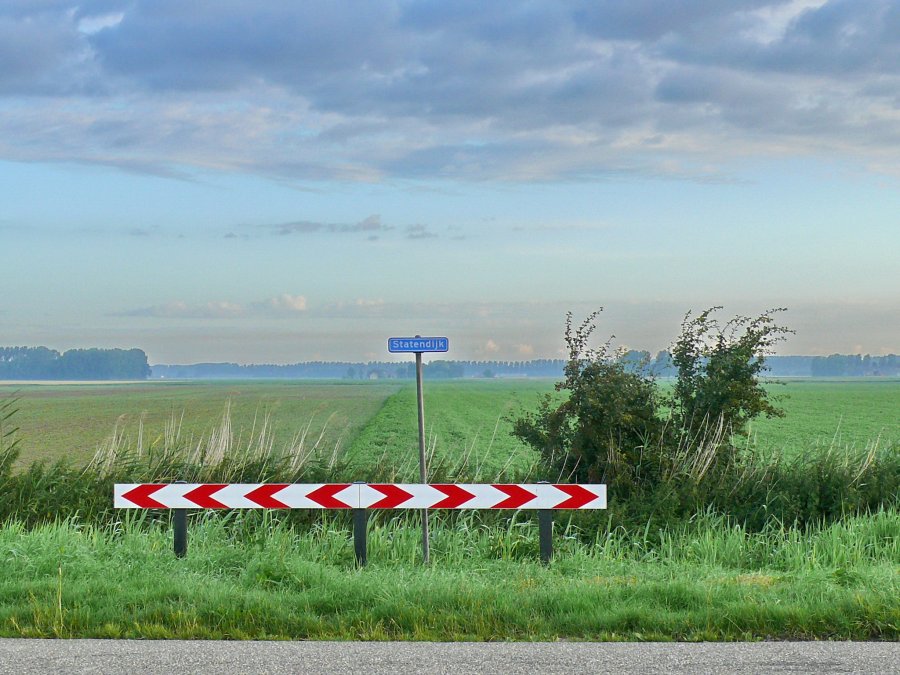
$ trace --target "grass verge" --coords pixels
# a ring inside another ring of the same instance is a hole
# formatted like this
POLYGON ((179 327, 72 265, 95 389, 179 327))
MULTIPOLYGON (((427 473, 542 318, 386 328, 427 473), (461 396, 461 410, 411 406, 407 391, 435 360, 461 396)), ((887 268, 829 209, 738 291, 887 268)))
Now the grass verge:
POLYGON ((13 522, 0 529, 0 555, 5 571, 0 583, 0 635, 23 637, 467 640, 598 640, 899 639, 900 628, 900 513, 890 510, 804 531, 774 526, 754 534, 719 517, 701 517, 687 527, 656 533, 652 542, 614 529, 588 544, 559 532, 556 558, 548 568, 537 563, 536 527, 513 520, 506 528, 480 526, 476 517, 436 520, 433 530, 433 565, 419 564, 419 531, 402 518, 371 525, 368 568, 356 570, 347 530, 340 519, 325 518, 305 532, 266 521, 266 514, 239 512, 224 516, 201 515, 192 523, 189 556, 179 561, 171 552, 171 533, 139 516, 110 527, 82 526, 70 521, 27 529, 13 522))

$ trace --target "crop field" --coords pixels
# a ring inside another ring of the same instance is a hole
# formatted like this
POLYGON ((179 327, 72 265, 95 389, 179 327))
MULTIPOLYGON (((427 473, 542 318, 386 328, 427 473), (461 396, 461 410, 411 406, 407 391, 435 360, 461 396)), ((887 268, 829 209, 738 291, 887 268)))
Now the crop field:
POLYGON ((0 385, 0 398, 14 396, 19 398, 15 422, 18 428, 21 448, 20 466, 41 459, 51 461, 62 458, 82 465, 115 436, 120 443, 142 443, 144 447, 163 442, 167 428, 187 442, 202 443, 220 429, 227 409, 230 431, 236 444, 256 443, 264 422, 273 447, 279 450, 300 443, 339 450, 347 445, 399 387, 390 384, 325 382, 305 383, 272 381, 263 383, 201 382, 170 383, 49 385, 0 385))
MULTIPOLYGON (((120 442, 150 444, 163 442, 167 426, 199 444, 221 429, 227 406, 231 433, 237 445, 256 442, 264 420, 273 448, 282 450, 300 443, 346 454, 361 471, 372 462, 397 466, 397 476, 409 481, 417 477, 417 436, 415 388, 410 382, 264 382, 210 382, 62 385, 0 385, 0 398, 16 395, 20 398, 15 423, 20 430, 21 466, 37 459, 67 459, 77 464, 86 462, 117 433, 120 442)), ((784 418, 760 419, 751 424, 751 441, 761 447, 803 452, 831 448, 862 448, 877 442, 881 447, 900 444, 900 379, 868 380, 790 380, 770 387, 787 413, 784 418)), ((525 468, 534 460, 532 451, 511 436, 511 419, 535 408, 541 396, 554 390, 551 380, 425 382, 427 444, 431 461, 449 466, 465 465, 487 479, 504 468, 525 468)))
POLYGON ((891 378, 871 378, 867 379, 805 380, 788 380, 784 385, 770 385, 770 389, 776 397, 783 397, 781 404, 786 413, 783 418, 761 419, 753 422, 751 434, 758 443, 795 450, 830 447, 834 443, 838 448, 850 446, 861 447, 877 442, 882 446, 900 444, 900 380, 891 378))
MULTIPOLYGON (((463 472, 479 480, 493 480, 500 472, 525 470, 534 463, 534 452, 511 435, 513 418, 535 408, 543 394, 554 390, 550 381, 519 380, 515 381, 489 381, 425 383, 426 445, 431 466, 447 468, 453 475, 463 472)), ((418 435, 415 386, 408 385, 389 398, 376 416, 368 422, 352 444, 351 452, 354 462, 360 466, 389 463, 396 466, 398 479, 410 482, 418 481, 418 435)))

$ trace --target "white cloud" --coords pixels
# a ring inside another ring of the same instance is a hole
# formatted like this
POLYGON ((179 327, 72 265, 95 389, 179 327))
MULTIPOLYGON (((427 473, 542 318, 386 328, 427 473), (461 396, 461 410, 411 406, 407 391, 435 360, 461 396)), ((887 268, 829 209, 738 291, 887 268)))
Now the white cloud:
POLYGON ((118 312, 116 316, 123 316, 180 319, 233 319, 264 316, 275 317, 286 317, 304 313, 308 307, 305 296, 284 293, 268 299, 244 304, 225 300, 200 303, 189 303, 181 300, 118 312))
POLYGON ((274 310, 279 312, 283 311, 290 312, 304 312, 307 308, 307 302, 305 297, 301 295, 292 295, 285 293, 268 300, 266 304, 274 310))
POLYGON ((124 19, 124 12, 116 12, 114 13, 104 14, 93 16, 87 16, 81 19, 77 23, 77 27, 79 31, 87 35, 92 35, 102 30, 116 26, 124 19))

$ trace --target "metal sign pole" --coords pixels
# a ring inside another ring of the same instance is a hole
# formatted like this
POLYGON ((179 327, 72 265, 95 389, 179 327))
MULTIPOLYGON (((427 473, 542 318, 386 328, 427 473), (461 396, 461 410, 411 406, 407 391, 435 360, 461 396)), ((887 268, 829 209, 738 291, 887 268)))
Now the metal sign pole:
MULTIPOLYGON (((423 371, 422 356, 423 352, 447 352, 449 348, 449 339, 445 336, 424 337, 417 335, 413 337, 389 337, 387 343, 389 353, 414 353, 416 361, 416 372, 418 419, 419 448, 420 468, 420 483, 424 485, 427 481, 423 386, 423 371)), ((430 563, 429 546, 429 526, 427 509, 421 509, 423 528, 423 559, 426 564, 430 563)))
MULTIPOLYGON (((416 364, 417 399, 418 415, 418 429, 420 472, 420 483, 427 484, 426 455, 424 417, 423 376, 422 352, 415 352, 416 364)), ((422 531, 423 560, 425 564, 429 564, 430 560, 429 549, 429 532, 428 509, 421 509, 423 533, 422 531)))

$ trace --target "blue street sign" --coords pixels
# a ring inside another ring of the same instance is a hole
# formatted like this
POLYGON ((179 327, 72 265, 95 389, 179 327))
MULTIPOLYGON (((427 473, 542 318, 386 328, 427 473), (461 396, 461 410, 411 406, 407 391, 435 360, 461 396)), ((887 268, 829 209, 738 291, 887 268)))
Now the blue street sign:
POLYGON ((449 349, 449 341, 447 337, 392 337, 388 339, 388 351, 392 353, 411 353, 434 352, 447 352, 449 349))

